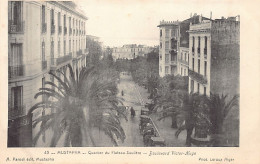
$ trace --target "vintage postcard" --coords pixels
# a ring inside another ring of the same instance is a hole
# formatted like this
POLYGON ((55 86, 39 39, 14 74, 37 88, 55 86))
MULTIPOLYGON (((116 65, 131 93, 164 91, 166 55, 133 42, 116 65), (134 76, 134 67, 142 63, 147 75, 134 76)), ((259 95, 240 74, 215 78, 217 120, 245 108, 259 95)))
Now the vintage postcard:
POLYGON ((26 1, 1 1, 0 29, 1 37, 1 79, 0 83, 2 115, 0 120, 1 134, 1 148, 0 163, 173 163, 259 163, 259 135, 257 130, 259 123, 259 56, 257 50, 259 40, 259 2, 248 2, 228 0, 214 1, 194 0, 190 1, 170 0, 122 0, 26 1))

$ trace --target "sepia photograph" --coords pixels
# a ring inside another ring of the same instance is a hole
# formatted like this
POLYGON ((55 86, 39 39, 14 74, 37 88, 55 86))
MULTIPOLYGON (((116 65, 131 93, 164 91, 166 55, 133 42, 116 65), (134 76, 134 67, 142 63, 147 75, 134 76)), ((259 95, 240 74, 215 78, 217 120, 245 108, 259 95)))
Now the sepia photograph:
MULTIPOLYGON (((137 12, 133 12, 130 7, 124 6, 119 10, 116 4, 100 1, 34 1, 8 1, 8 138, 7 143, 8 147, 154 147, 239 147, 240 115, 240 13, 227 14, 212 10, 208 11, 167 11, 161 10, 150 15, 143 11, 140 3, 135 4, 137 12)), ((128 2, 130 6, 134 3, 128 2)))

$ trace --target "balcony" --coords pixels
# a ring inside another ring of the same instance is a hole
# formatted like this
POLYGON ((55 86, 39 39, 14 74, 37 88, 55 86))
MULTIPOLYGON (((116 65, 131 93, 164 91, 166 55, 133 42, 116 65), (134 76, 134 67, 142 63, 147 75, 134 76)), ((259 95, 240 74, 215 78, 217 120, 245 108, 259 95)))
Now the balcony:
POLYGON ((8 69, 9 77, 9 78, 13 78, 19 76, 23 76, 24 74, 24 67, 26 66, 22 65, 18 65, 20 66, 9 66, 9 71, 8 69))
POLYGON ((47 23, 42 23, 42 34, 46 33, 47 31, 47 23))
POLYGON ((13 20, 9 20, 8 29, 9 27, 9 33, 24 33, 24 28, 25 22, 24 21, 22 22, 16 22, 16 24, 13 20))
POLYGON ((202 84, 207 84, 207 78, 204 76, 200 74, 189 69, 189 70, 188 74, 189 72, 189 77, 197 81, 202 84))
POLYGON ((70 28, 69 31, 69 35, 73 34, 72 33, 72 28, 70 28))
POLYGON ((55 32, 55 25, 53 23, 51 26, 51 34, 53 35, 55 32))
POLYGON ((42 70, 45 70, 47 67, 47 61, 42 61, 42 70))
POLYGON ((26 111, 26 106, 24 105, 25 106, 20 106, 12 107, 8 109, 8 119, 11 120, 9 119, 14 119, 25 115, 27 114, 26 111))
POLYGON ((67 33, 67 27, 64 27, 64 35, 68 34, 67 33))
POLYGON ((70 52, 69 55, 64 56, 56 58, 51 58, 51 68, 52 70, 56 70, 57 68, 65 65, 69 63, 72 59, 72 55, 70 52))
POLYGON ((59 26, 59 34, 63 33, 62 32, 62 26, 59 26))
POLYGON ((179 60, 179 61, 184 64, 188 66, 190 64, 188 62, 182 59, 179 60))
POLYGON ((171 55, 176 55, 177 57, 177 52, 179 51, 176 50, 171 50, 169 51, 171 55))

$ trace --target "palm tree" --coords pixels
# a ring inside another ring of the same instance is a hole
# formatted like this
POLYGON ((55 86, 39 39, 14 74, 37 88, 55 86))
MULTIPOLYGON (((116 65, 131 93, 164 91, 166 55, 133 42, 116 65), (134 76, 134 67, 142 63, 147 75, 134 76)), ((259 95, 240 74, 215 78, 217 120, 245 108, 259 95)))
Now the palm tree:
POLYGON ((224 144, 225 143, 221 143, 224 139, 224 132, 225 134, 223 127, 224 121, 226 120, 229 113, 233 108, 238 107, 238 100, 239 96, 237 95, 233 96, 233 97, 231 100, 227 101, 228 95, 211 94, 209 103, 210 105, 210 119, 212 124, 211 129, 213 146, 220 146, 220 144, 224 144))
POLYGON ((38 93, 34 96, 36 100, 39 96, 47 97, 42 101, 37 103, 30 109, 29 113, 33 113, 34 111, 41 110, 46 113, 51 110, 52 111, 33 120, 33 127, 37 127, 37 124, 41 123, 40 129, 34 138, 33 143, 36 144, 40 136, 45 133, 46 130, 52 128, 53 130, 53 134, 50 145, 52 147, 56 146, 63 135, 64 137, 64 146, 95 146, 95 141, 92 135, 92 128, 98 128, 104 131, 106 135, 108 135, 115 146, 117 146, 117 139, 121 138, 122 143, 125 138, 125 134, 120 124, 119 116, 123 116, 126 118, 118 106, 118 104, 123 103, 116 97, 117 89, 114 78, 116 77, 111 73, 105 72, 100 74, 93 67, 89 68, 83 68, 78 75, 73 72, 72 68, 69 64, 68 68, 70 73, 58 71, 64 76, 64 81, 53 72, 48 73, 55 78, 59 85, 52 82, 45 82, 46 88, 40 88, 38 93))

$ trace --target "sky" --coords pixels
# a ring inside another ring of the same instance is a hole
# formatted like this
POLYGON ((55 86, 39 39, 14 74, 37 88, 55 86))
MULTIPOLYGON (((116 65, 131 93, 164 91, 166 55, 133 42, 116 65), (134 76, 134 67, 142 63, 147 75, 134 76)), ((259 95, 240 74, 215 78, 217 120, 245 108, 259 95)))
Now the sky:
POLYGON ((212 12, 212 18, 214 19, 224 17, 240 15, 244 12, 240 10, 241 4, 235 3, 235 1, 229 0, 217 0, 211 1, 207 0, 187 0, 183 1, 177 0, 91 0, 79 1, 75 0, 76 3, 84 12, 88 18, 86 25, 86 33, 89 35, 99 36, 104 46, 111 46, 109 47, 121 46, 125 44, 142 44, 150 46, 159 45, 159 30, 158 26, 161 20, 172 21, 189 19, 191 13, 196 13, 206 17, 210 17, 210 12, 212 12))

